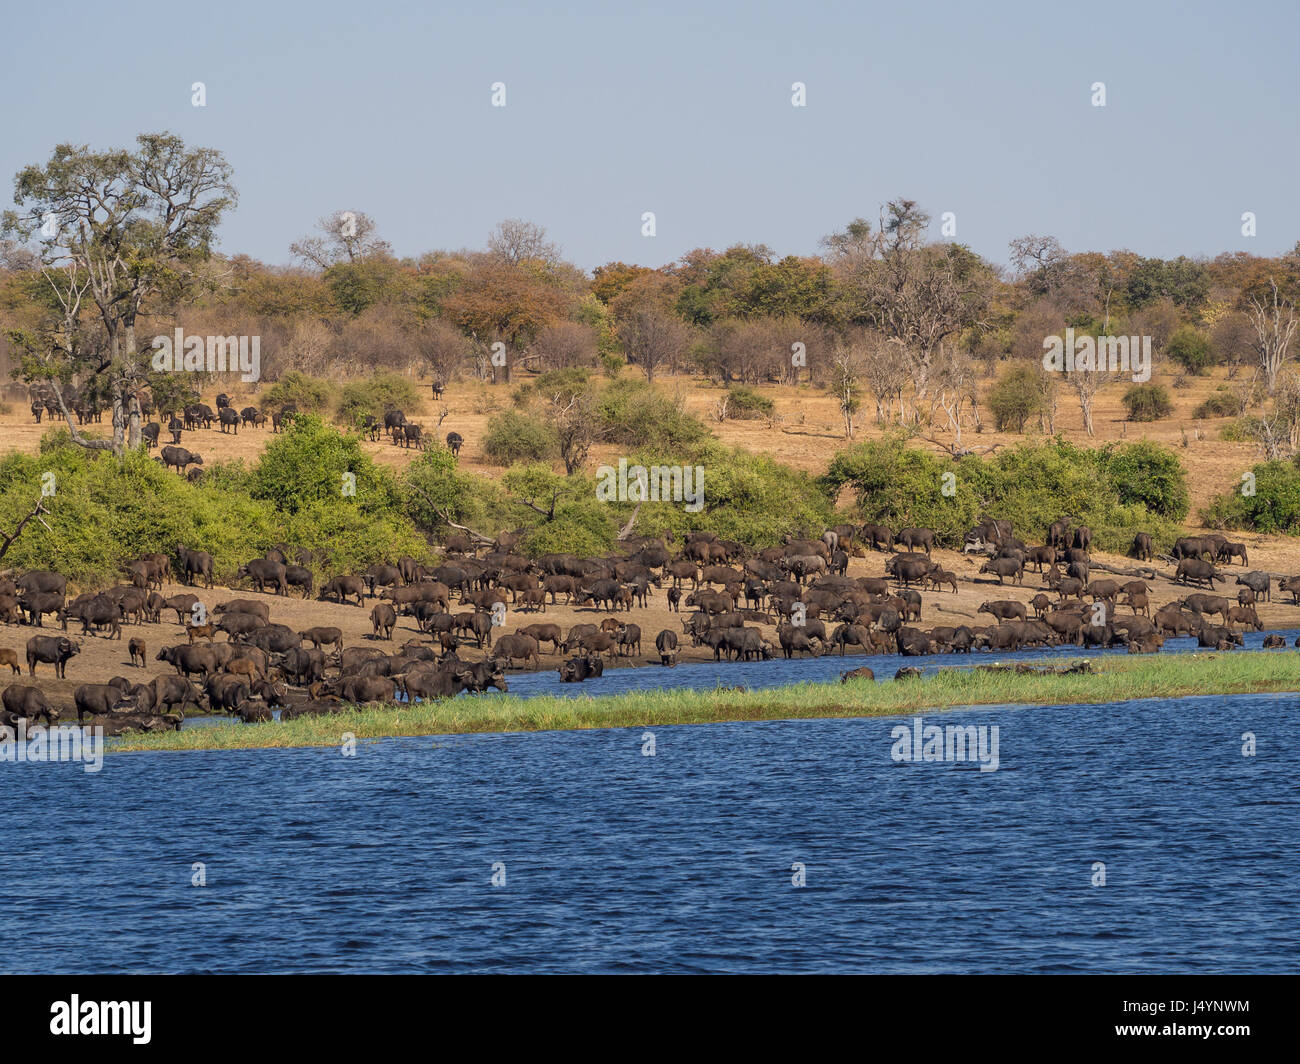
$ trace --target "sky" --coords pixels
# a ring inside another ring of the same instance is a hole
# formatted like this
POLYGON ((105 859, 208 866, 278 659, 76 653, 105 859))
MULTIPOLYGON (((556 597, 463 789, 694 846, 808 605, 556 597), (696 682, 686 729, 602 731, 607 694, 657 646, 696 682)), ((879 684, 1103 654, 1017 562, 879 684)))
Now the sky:
POLYGON ((128 147, 140 132, 166 130, 226 154, 241 198, 221 227, 219 250, 288 265, 289 246, 333 210, 365 210, 398 255, 482 245, 498 220, 517 216, 544 226, 567 258, 588 270, 613 260, 660 266, 695 248, 762 242, 779 254, 816 254, 820 239, 896 197, 915 199, 932 215, 935 240, 945 211, 955 215, 955 239, 1004 264, 1009 240, 1027 233, 1054 234, 1069 251, 1127 248, 1146 256, 1212 256, 1228 250, 1277 255, 1300 241, 1300 91, 1294 75, 1300 13, 1297 1, 969 3, 663 0, 640 8, 611 3, 263 2, 88 4, 49 0, 17 10, 10 0, 1 76, 0 175, 46 160, 57 143, 128 147), (1256 236, 1242 235, 1242 213, 1255 213, 1256 236), (804 83, 806 106, 792 106, 793 83, 804 83), (203 82, 207 105, 193 107, 193 83, 203 82), (655 235, 642 235, 645 211, 655 213, 655 235), (505 107, 491 105, 497 82, 505 84, 505 107), (1097 81, 1105 85, 1105 107, 1093 106, 1097 81))

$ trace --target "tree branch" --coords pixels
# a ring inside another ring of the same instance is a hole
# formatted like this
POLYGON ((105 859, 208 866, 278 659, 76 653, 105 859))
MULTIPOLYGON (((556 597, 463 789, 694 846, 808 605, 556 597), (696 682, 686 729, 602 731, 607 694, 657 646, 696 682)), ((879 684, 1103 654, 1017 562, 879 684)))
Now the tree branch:
POLYGON ((32 510, 18 522, 12 533, 6 534, 0 529, 3 539, 0 543, 0 558, 3 558, 12 545, 17 539, 27 524, 34 519, 39 521, 49 531, 49 526, 41 519, 40 515, 50 513, 41 497, 36 503, 32 510))

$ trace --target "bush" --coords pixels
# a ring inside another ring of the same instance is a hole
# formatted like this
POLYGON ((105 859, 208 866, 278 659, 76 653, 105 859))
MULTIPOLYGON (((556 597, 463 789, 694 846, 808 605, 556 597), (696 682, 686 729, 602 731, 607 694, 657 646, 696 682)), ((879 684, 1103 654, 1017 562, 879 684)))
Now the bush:
POLYGON ((994 417, 999 431, 1023 432, 1026 421, 1045 412, 1046 406, 1041 371, 1032 366, 1020 365, 1009 368, 1003 372, 988 393, 986 405, 994 417))
POLYGON ((1149 383, 1131 385, 1123 394, 1122 401, 1128 412, 1128 420, 1138 422, 1151 422, 1168 417, 1172 410, 1172 403, 1165 388, 1160 385, 1149 383))
POLYGON ((380 418, 387 410, 394 409, 409 411, 418 406, 420 401, 418 393, 412 384, 405 376, 395 373, 378 373, 370 377, 347 384, 341 389, 337 418, 342 424, 358 426, 366 414, 380 418))
POLYGON ((1183 325, 1176 330, 1167 342, 1166 350, 1169 357, 1193 375, 1203 375, 1213 361, 1210 338, 1191 325, 1183 325))
POLYGON ((686 452, 706 439, 710 433, 704 425, 686 412, 679 403, 657 391, 653 386, 643 381, 630 379, 614 381, 600 393, 596 405, 598 438, 632 448, 641 448, 667 452, 686 452))
POLYGON ((1122 445, 1110 445, 1102 449, 1106 471, 1121 503, 1141 505, 1153 513, 1180 522, 1189 511, 1189 495, 1186 482, 1186 472, 1175 453, 1151 441, 1122 445))
POLYGON ((1224 386, 1220 386, 1193 410, 1193 417, 1198 419, 1215 417, 1237 417, 1243 412, 1245 405, 1243 398, 1224 386))
POLYGON ((1254 477, 1254 495, 1243 495, 1240 481, 1217 497, 1201 514, 1202 521, 1209 526, 1251 531, 1267 534, 1300 534, 1300 470, 1293 462, 1271 461, 1255 465, 1251 471, 1254 477))
MULTIPOLYGON (((818 481, 765 455, 758 455, 711 441, 691 454, 666 456, 661 452, 642 452, 629 459, 629 465, 691 465, 693 477, 702 476, 693 486, 701 490, 702 508, 689 513, 681 502, 643 503, 634 530, 635 534, 671 536, 679 544, 688 531, 708 531, 757 549, 781 544, 786 536, 816 537, 835 521, 834 508, 818 481)), ((630 503, 616 508, 615 523, 624 523, 634 507, 630 503)))
POLYGON ((377 465, 363 449, 358 436, 341 433, 313 414, 293 418, 287 430, 272 438, 250 476, 247 489, 253 498, 270 501, 279 510, 291 515, 316 503, 324 502, 357 510, 367 516, 394 515, 401 511, 402 494, 393 474, 377 465))
POLYGON ((822 483, 833 498, 847 486, 856 494, 861 519, 883 523, 895 530, 909 526, 932 528, 942 545, 956 548, 982 513, 1010 520, 1021 538, 1040 540, 1049 525, 1063 516, 1090 525, 1099 548, 1121 553, 1127 550, 1136 531, 1146 531, 1169 543, 1179 532, 1173 520, 1187 509, 1185 475, 1176 455, 1152 443, 1093 449, 1079 448, 1061 439, 997 451, 988 459, 971 454, 956 462, 905 445, 899 437, 859 444, 836 455, 822 483), (953 495, 943 495, 944 473, 953 473, 953 495), (1144 475, 1156 482, 1147 488, 1142 485, 1144 475))
POLYGON ((962 466, 924 450, 906 447, 899 436, 859 444, 835 455, 822 482, 831 499, 837 498, 844 487, 852 487, 862 519, 885 524, 896 531, 904 527, 928 527, 946 545, 960 545, 964 532, 976 522, 982 505, 974 481, 958 475, 962 466), (948 497, 942 493, 945 473, 954 473, 956 494, 948 497))
POLYGON ((1263 426, 1263 420, 1255 415, 1243 415, 1226 424, 1220 432, 1220 438, 1227 442, 1238 442, 1257 443, 1262 434, 1263 426))
POLYGON ((560 450, 559 438, 554 428, 543 419, 512 409, 494 416, 488 423, 483 446, 488 458, 500 465, 511 465, 528 462, 552 462, 558 457, 560 450))
POLYGON ((51 433, 38 457, 14 453, 0 460, 0 527, 11 528, 39 496, 44 472, 55 473, 55 494, 49 499, 48 531, 33 524, 14 543, 4 560, 4 566, 57 569, 79 588, 111 585, 120 578, 122 561, 151 551, 173 555, 180 545, 212 553, 217 579, 228 579, 240 565, 276 544, 287 542, 314 550, 321 561, 312 565, 319 575, 358 570, 384 557, 429 557, 428 544, 401 510, 402 495, 392 475, 374 465, 351 438, 308 416, 270 443, 261 462, 250 470, 239 463, 214 464, 197 484, 168 471, 140 450, 118 459, 107 453, 87 451, 51 433), (341 470, 356 474, 356 496, 343 495, 341 470))
POLYGON ((774 413, 775 407, 773 400, 759 394, 750 388, 742 386, 732 386, 725 395, 727 415, 728 419, 749 420, 769 417, 774 413))
MULTIPOLYGON (((154 401, 155 410, 160 414, 171 413, 182 409, 185 405, 198 403, 202 398, 195 375, 183 373, 159 373, 151 376, 149 382, 150 392, 154 401)), ((164 425, 167 418, 162 418, 164 425)))
POLYGON ((263 394, 260 400, 260 409, 268 414, 282 410, 287 405, 294 405, 299 413, 320 413, 328 407, 333 393, 333 387, 327 382, 293 370, 284 375, 263 394))
POLYGON ((2 562, 6 567, 47 568, 61 572, 80 589, 116 584, 123 560, 148 552, 174 553, 180 544, 212 553, 219 573, 228 573, 278 539, 279 527, 274 507, 242 495, 211 490, 207 484, 196 484, 167 471, 140 451, 130 453, 120 460, 104 452, 89 452, 69 442, 60 447, 54 442, 37 457, 13 453, 0 462, 0 527, 12 529, 40 494, 42 474, 50 471, 55 477, 55 494, 47 500, 46 530, 33 522, 14 543, 2 562))

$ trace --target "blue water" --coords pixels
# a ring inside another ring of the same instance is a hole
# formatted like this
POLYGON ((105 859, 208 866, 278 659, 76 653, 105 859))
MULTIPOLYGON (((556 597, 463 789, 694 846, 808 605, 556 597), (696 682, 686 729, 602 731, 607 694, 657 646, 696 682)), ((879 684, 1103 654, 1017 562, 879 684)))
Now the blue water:
MULTIPOLYGON (((507 672, 510 694, 575 697, 667 688, 710 690, 720 685, 759 689, 805 682, 837 681, 841 673, 864 665, 872 669, 878 682, 891 681, 899 667, 917 667, 926 675, 943 668, 967 668, 999 662, 1028 662, 1127 655, 1126 648, 1083 648, 1070 645, 1028 649, 1013 653, 978 651, 967 654, 940 654, 917 657, 854 654, 744 662, 726 661, 680 665, 668 671, 658 664, 608 669, 601 677, 578 684, 560 684, 556 669, 507 672)), ((1286 638, 1288 649, 1263 652, 1270 654, 1295 653, 1292 648, 1300 629, 1271 629, 1265 632, 1245 632, 1244 647, 1233 652, 1259 651, 1267 634, 1280 634, 1286 638)), ((1191 637, 1168 638, 1160 654, 1207 652, 1191 637)))
POLYGON ((655 727, 655 756, 642 755, 643 728, 374 742, 347 759, 334 749, 114 755, 93 775, 74 764, 0 766, 9 818, 0 860, 0 889, 25 916, 0 922, 0 971, 317 971, 1280 972, 1300 968, 1294 897, 1300 823, 1291 753, 1300 741, 1300 695, 1252 695, 1060 708, 983 708, 926 716, 929 722, 998 726, 999 771, 981 773, 974 764, 895 763, 890 756, 895 718, 655 727), (1246 730, 1258 736, 1256 757, 1240 753, 1246 730), (793 863, 806 865, 806 887, 791 885, 793 863), (191 886, 195 861, 206 865, 206 886, 191 886), (505 885, 490 885, 495 862, 505 865, 505 885), (1098 861, 1106 863, 1106 885, 1091 885, 1098 861))

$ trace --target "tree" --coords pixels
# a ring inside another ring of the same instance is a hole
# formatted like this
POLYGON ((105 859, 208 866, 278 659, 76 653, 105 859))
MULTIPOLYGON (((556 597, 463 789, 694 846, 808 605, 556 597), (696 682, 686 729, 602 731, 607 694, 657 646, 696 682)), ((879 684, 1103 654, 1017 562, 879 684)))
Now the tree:
POLYGON ((343 263, 354 264, 376 257, 389 257, 392 253, 391 245, 377 237, 377 223, 362 211, 342 210, 318 220, 317 229, 324 235, 304 237, 290 245, 290 251, 294 256, 323 270, 343 263))
POLYGON ((1267 390, 1271 396, 1276 390, 1278 374, 1288 359, 1290 345, 1299 324, 1294 303, 1281 297, 1276 282, 1270 279, 1271 297, 1251 297, 1250 302, 1251 317, 1255 332, 1254 348, 1258 356, 1261 368, 1265 376, 1267 390))
POLYGON ((473 344, 461 331, 451 324, 434 319, 425 323, 413 331, 410 339, 417 353, 430 370, 434 380, 445 385, 454 380, 460 369, 473 357, 473 344))
POLYGON ((896 401, 898 405, 898 420, 904 419, 903 394, 909 380, 908 363, 900 344, 886 341, 878 335, 872 335, 863 345, 863 369, 866 375, 869 389, 876 402, 877 423, 883 426, 888 420, 892 404, 896 401))
POLYGON ((597 436, 595 413, 596 391, 583 374, 563 371, 546 375, 535 383, 545 404, 546 418, 558 436, 560 453, 567 474, 573 474, 583 465, 597 436))
POLYGON ((518 219, 506 219, 498 224, 487 239, 488 254, 508 265, 515 266, 531 262, 539 262, 549 267, 559 265, 561 252, 559 246, 547 240, 547 229, 534 223, 518 219))
POLYGON ((1025 423, 1033 416, 1042 414, 1045 406, 1044 393, 1039 379, 1044 373, 1032 366, 1020 365, 1011 367, 1001 375, 987 396, 986 403, 993 415, 999 431, 1023 432, 1025 423))
POLYGON ((1168 356, 1193 375, 1203 375, 1211 362, 1211 346, 1209 338, 1199 330, 1189 325, 1184 325, 1175 331, 1168 343, 1166 348, 1168 356))
POLYGON ((1111 375, 1104 365, 1104 361, 1098 352, 1097 364, 1090 366, 1077 366, 1067 374, 1066 380, 1078 399, 1087 436, 1095 436, 1092 410, 1095 398, 1102 388, 1112 380, 1111 375))
POLYGON ((618 331, 630 361, 640 366, 649 383, 660 368, 666 366, 670 372, 676 369, 679 358, 689 345, 691 329, 673 314, 652 304, 632 311, 618 331))
POLYGON ((569 306, 569 294, 528 266, 510 264, 492 257, 478 256, 470 262, 457 287, 443 299, 445 315, 482 345, 502 340, 510 347, 506 357, 512 362, 533 341, 542 328, 565 317, 569 306))
POLYGON ((1130 386, 1124 393, 1122 401, 1128 412, 1128 420, 1138 422, 1151 422, 1167 417, 1172 411, 1172 404, 1164 387, 1153 383, 1140 383, 1130 386))
POLYGON ((546 370, 594 366, 598 359, 597 331, 588 325, 571 321, 563 321, 548 325, 541 329, 530 351, 530 357, 536 361, 537 367, 546 370))
POLYGON ((219 151, 188 148, 172 133, 140 134, 136 152, 116 148, 98 153, 85 146, 58 145, 47 164, 24 167, 15 178, 15 201, 23 213, 5 212, 3 230, 27 240, 39 238, 41 269, 56 310, 37 335, 24 338, 23 378, 43 381, 53 389, 74 441, 89 449, 110 449, 118 455, 141 444, 140 390, 146 381, 148 361, 137 342, 136 327, 155 298, 176 301, 194 284, 210 252, 221 217, 237 201, 230 168, 219 151), (114 432, 111 441, 87 439, 80 434, 65 401, 64 391, 74 385, 88 386, 111 399, 114 432), (83 317, 92 303, 101 336, 91 336, 83 317))
POLYGON ((934 378, 935 403, 945 412, 954 435, 952 451, 959 454, 962 450, 962 418, 964 408, 969 407, 975 418, 977 429, 979 425, 977 377, 974 364, 968 355, 956 348, 945 346, 941 351, 934 378))
POLYGON ((1060 288, 1063 282, 1063 275, 1068 266, 1068 255, 1055 236, 1030 234, 1013 240, 1009 244, 1011 262, 1019 279, 1026 280, 1035 292, 1042 295, 1049 295, 1060 288))
POLYGON ((861 406, 862 380, 864 365, 864 353, 860 346, 851 342, 837 344, 832 357, 832 367, 831 386, 844 422, 845 438, 851 441, 854 437, 856 416, 861 406))
POLYGON ((986 263, 962 244, 927 245, 922 242, 931 219, 913 200, 899 199, 884 205, 874 237, 865 221, 858 219, 845 232, 825 239, 824 244, 830 251, 839 273, 842 287, 849 290, 849 314, 874 323, 888 338, 898 340, 912 360, 912 375, 918 399, 927 396, 934 357, 941 344, 982 319, 991 298, 994 275, 986 263))

